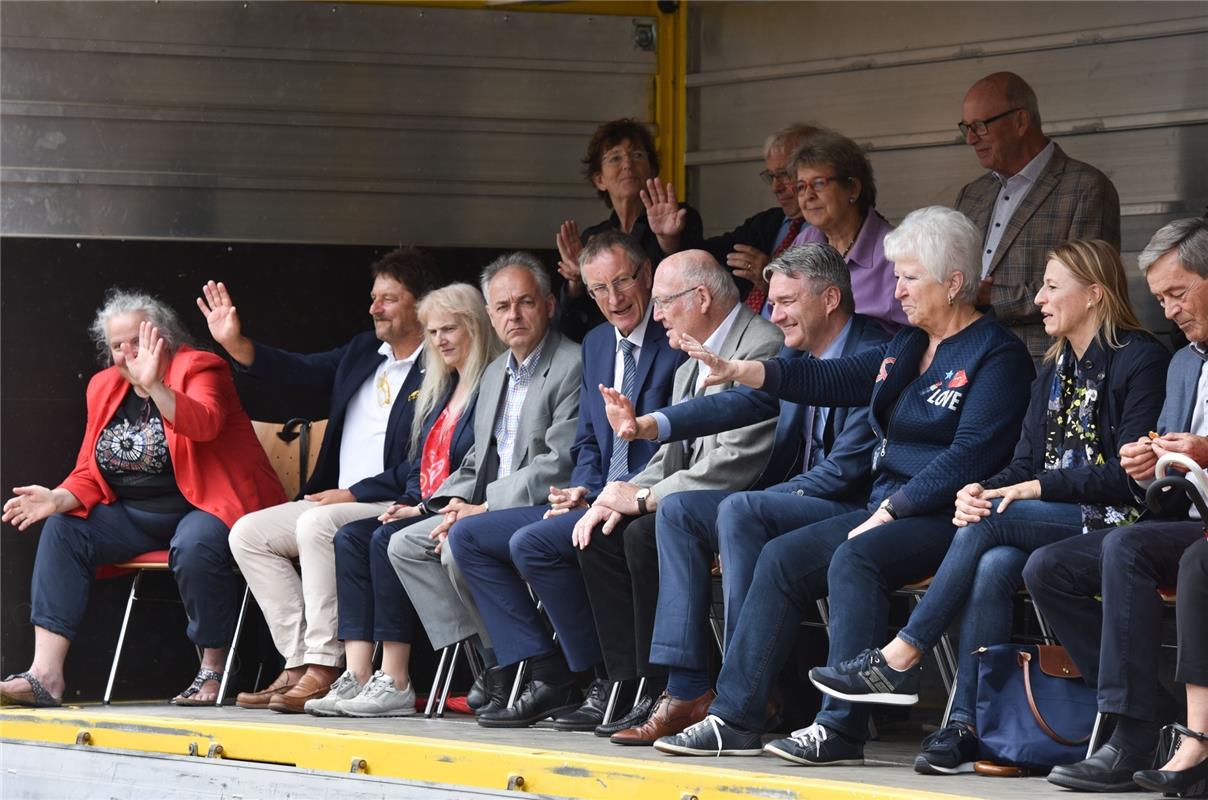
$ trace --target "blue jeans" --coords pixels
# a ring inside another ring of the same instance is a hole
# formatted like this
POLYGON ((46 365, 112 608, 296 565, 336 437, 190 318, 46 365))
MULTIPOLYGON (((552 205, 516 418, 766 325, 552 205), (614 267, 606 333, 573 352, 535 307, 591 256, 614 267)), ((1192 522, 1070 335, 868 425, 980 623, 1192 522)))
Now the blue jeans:
POLYGON ((194 644, 208 649, 229 646, 236 621, 239 583, 227 541, 229 530, 223 521, 199 508, 183 513, 162 513, 137 510, 119 502, 95 505, 86 518, 56 513, 46 520, 41 533, 31 581, 31 623, 73 640, 84 613, 94 572, 100 566, 116 563, 167 546, 171 570, 176 580, 188 620, 187 635, 194 644))
POLYGON ((394 533, 424 517, 418 516, 381 525, 376 518, 359 520, 342 527, 336 532, 333 543, 335 556, 338 608, 338 635, 341 640, 412 643, 417 616, 411 601, 389 559, 387 547, 394 533))
MULTIPOLYGON (((872 510, 859 510, 792 531, 768 543, 760 554, 749 591, 717 683, 718 696, 710 711, 735 726, 761 732, 765 723, 767 699, 777 673, 790 654, 807 607, 830 593, 829 664, 834 665, 878 644, 886 629, 889 595, 895 588, 933 575, 949 545, 954 530, 948 514, 911 517, 881 525, 849 541, 848 532, 868 519, 872 510)), ((861 742, 867 735, 867 707, 826 699, 817 721, 861 742)))
POLYGON ((949 549, 928 590, 897 637, 925 653, 933 648, 955 618, 960 617, 958 672, 950 719, 975 725, 977 670, 975 648, 1010 641, 1015 594, 1023 584, 1022 573, 1028 554, 1037 548, 1080 534, 1084 526, 1078 504, 1028 500, 1013 501, 1002 515, 998 513, 999 500, 992 501, 991 514, 977 523, 957 529, 949 549))
POLYGON ((712 598, 711 567, 714 553, 720 553, 725 616, 725 642, 731 641, 754 574, 757 560, 765 545, 780 534, 854 510, 856 504, 772 491, 728 493, 721 491, 695 491, 672 494, 660 503, 657 512, 657 535, 659 570, 659 596, 651 649, 651 662, 675 668, 707 670, 711 645, 706 625, 712 598))

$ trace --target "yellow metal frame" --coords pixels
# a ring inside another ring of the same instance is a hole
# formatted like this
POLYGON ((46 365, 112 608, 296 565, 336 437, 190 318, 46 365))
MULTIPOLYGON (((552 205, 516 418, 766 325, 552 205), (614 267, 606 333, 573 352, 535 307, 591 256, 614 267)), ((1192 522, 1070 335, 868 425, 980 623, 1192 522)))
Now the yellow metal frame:
POLYGON ((496 789, 515 788, 527 793, 604 800, 656 797, 713 800, 733 798, 736 791, 746 796, 775 797, 784 800, 950 800, 957 796, 848 782, 796 777, 704 766, 696 759, 640 760, 440 739, 266 723, 242 723, 108 713, 93 716, 86 707, 45 710, 15 710, 0 712, 0 739, 161 754, 204 757, 212 751, 224 760, 272 763, 340 773, 355 771, 374 776, 449 785, 496 789))
POLYGON ((657 129, 656 141, 664 168, 663 176, 671 180, 681 201, 685 198, 687 21, 687 0, 680 0, 675 11, 667 14, 659 10, 658 3, 647 0, 583 0, 559 2, 530 2, 526 0, 352 0, 353 2, 428 7, 491 10, 500 12, 561 13, 619 16, 648 16, 656 19, 656 67, 653 116, 657 129))

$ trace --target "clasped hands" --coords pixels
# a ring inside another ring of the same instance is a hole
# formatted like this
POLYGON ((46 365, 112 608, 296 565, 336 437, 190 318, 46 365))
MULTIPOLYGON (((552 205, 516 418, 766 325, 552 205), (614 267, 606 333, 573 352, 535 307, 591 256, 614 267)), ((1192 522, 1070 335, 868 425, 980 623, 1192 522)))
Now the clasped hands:
POLYGON ((435 553, 440 553, 452 525, 464 518, 485 512, 487 509, 485 504, 471 504, 459 498, 453 498, 445 506, 441 512, 442 520, 429 534, 429 539, 436 542, 435 553))
POLYGON ((954 504, 955 508, 952 521, 955 527, 962 527, 980 522, 982 518, 989 516, 992 508, 992 500, 1001 499, 996 513, 1004 513, 1013 501, 1020 500, 1041 499, 1041 486, 1038 480, 1034 479, 1007 486, 987 490, 978 482, 967 484, 958 491, 954 504))
MULTIPOLYGON (((636 496, 639 487, 631 483, 623 481, 614 481, 606 485, 600 494, 575 525, 572 534, 572 543, 576 548, 585 549, 589 546, 594 529, 599 526, 603 535, 610 535, 624 516, 634 516, 639 514, 636 496)), ((647 511, 652 512, 656 505, 655 495, 651 494, 647 500, 647 511)))

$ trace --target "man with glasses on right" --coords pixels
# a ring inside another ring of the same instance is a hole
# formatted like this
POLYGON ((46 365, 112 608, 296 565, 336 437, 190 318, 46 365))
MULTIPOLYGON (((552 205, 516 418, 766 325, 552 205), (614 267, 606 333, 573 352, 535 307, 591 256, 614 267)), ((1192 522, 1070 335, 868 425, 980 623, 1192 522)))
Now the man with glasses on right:
POLYGON ((982 280, 976 304, 991 307, 998 318, 1026 343, 1033 358, 1039 361, 1051 342, 1042 325, 1039 308, 1033 302, 1043 277, 1047 252, 1065 240, 1100 238, 1120 248, 1120 218, 1118 193, 1108 177, 1091 165, 1069 158, 1057 144, 1044 136, 1035 92, 1019 75, 1001 71, 978 80, 966 94, 958 127, 967 144, 974 148, 980 165, 991 172, 960 189, 954 207, 967 215, 984 233, 982 253, 982 280))

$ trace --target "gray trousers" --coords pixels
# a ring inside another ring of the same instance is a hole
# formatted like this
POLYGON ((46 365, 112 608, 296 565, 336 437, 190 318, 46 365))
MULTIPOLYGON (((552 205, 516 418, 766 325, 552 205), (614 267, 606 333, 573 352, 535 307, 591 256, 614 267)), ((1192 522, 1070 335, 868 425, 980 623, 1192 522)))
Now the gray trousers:
POLYGON ((428 536, 442 521, 442 516, 438 514, 405 527, 391 537, 388 552, 392 564, 412 603, 433 647, 438 650, 477 634, 486 648, 491 647, 486 627, 476 607, 464 577, 454 561, 451 549, 446 543, 439 554, 435 552, 435 543, 428 536))

